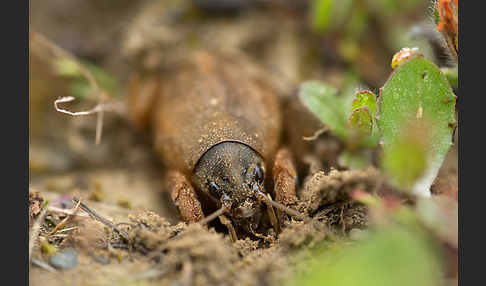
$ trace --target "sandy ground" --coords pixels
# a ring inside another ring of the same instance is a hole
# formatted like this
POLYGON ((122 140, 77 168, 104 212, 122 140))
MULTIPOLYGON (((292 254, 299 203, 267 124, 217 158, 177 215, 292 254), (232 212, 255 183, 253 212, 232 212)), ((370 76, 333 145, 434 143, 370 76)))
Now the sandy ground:
MULTIPOLYGON (((36 239, 29 246, 29 285, 273 285, 292 284, 293 267, 318 244, 333 245, 353 244, 366 234, 371 219, 368 208, 351 197, 355 190, 384 196, 394 193, 376 167, 353 171, 342 170, 337 163, 337 154, 342 146, 331 134, 325 134, 316 141, 306 142, 304 149, 295 150, 299 175, 297 198, 293 208, 312 219, 313 224, 290 217, 279 235, 271 232, 266 238, 239 240, 233 244, 224 228, 183 223, 167 192, 164 177, 166 170, 156 155, 149 134, 135 130, 128 124, 125 113, 105 113, 102 142, 95 146, 96 116, 72 117, 55 111, 52 104, 56 98, 69 93, 69 80, 56 75, 47 59, 34 47, 30 52, 29 69, 29 227, 36 239), (94 220, 81 210, 74 215, 72 197, 80 197, 83 203, 109 221, 112 227, 94 220), (58 265, 54 261, 60 256, 69 257, 58 265)), ((31 27, 80 57, 95 61, 123 82, 122 92, 114 98, 114 102, 123 102, 131 72, 138 69, 154 70, 159 64, 171 64, 171 58, 185 55, 187 39, 192 39, 190 47, 211 47, 230 53, 244 51, 251 59, 261 59, 261 66, 274 72, 273 84, 277 90, 294 92, 301 80, 315 76, 327 78, 330 83, 341 84, 343 71, 338 68, 318 69, 310 54, 300 48, 309 43, 297 40, 297 35, 306 33, 299 24, 299 13, 290 13, 288 9, 276 9, 269 15, 251 9, 232 17, 209 17, 187 13, 188 1, 169 1, 166 7, 151 1, 121 1, 104 1, 72 1, 68 4, 53 0, 30 2, 31 27), (156 26, 159 17, 166 21, 156 26), (188 21, 183 21, 187 15, 192 15, 188 21)), ((432 190, 437 194, 445 194, 457 204, 457 133, 456 141, 432 190)), ((86 110, 96 105, 96 97, 68 104, 70 110, 86 110)), ((383 82, 382 75, 369 73, 368 83, 383 82)), ((314 130, 308 130, 305 124, 288 130, 304 130, 309 137, 314 130)))

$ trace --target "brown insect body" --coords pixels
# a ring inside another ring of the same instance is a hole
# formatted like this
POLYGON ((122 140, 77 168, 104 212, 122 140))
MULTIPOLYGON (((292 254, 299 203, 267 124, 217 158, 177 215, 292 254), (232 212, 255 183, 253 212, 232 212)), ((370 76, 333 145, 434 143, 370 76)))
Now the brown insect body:
POLYGON ((255 197, 255 188, 263 191, 263 178, 267 169, 267 164, 273 161, 280 140, 281 126, 281 117, 279 99, 270 87, 260 80, 260 76, 246 64, 229 58, 198 52, 176 67, 160 73, 146 95, 137 94, 129 100, 129 107, 136 123, 142 124, 146 119, 151 125, 156 149, 167 166, 177 170, 189 178, 195 187, 198 199, 207 215, 228 202, 232 206, 225 214, 233 223, 238 232, 248 234, 259 225, 262 214, 262 202, 255 197), (151 114, 151 118, 145 118, 147 113, 151 114))
POLYGON ((160 90, 157 96, 153 121, 155 138, 155 146, 169 164, 187 172, 192 172, 200 157, 210 148, 221 142, 230 141, 238 141, 250 146, 265 157, 274 153, 280 138, 280 116, 278 100, 270 88, 264 87, 250 71, 233 60, 204 53, 193 55, 187 62, 180 65, 175 71, 171 70, 169 75, 162 75, 160 90))

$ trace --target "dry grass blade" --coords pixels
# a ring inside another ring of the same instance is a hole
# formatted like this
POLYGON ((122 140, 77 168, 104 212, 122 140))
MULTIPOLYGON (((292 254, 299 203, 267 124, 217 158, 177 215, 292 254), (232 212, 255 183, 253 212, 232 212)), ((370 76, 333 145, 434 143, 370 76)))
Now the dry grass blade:
MULTIPOLYGON (((50 61, 58 59, 68 59, 76 64, 84 78, 86 79, 92 90, 94 95, 98 96, 98 104, 91 110, 87 114, 97 113, 98 115, 95 140, 95 144, 98 145, 101 139, 102 130, 103 114, 105 110, 103 107, 103 102, 107 96, 106 94, 101 92, 98 84, 90 70, 88 69, 73 55, 48 39, 31 29, 29 29, 29 46, 35 53, 46 61, 50 61)), ((77 113, 73 113, 66 110, 60 109, 57 108, 57 103, 62 102, 67 102, 58 99, 55 104, 56 106, 56 110, 63 113, 73 115, 86 115, 85 112, 77 113)), ((67 97, 63 99, 71 101, 75 98, 67 97)))
POLYGON ((60 222, 59 222, 51 233, 51 235, 53 235, 58 231, 61 229, 63 229, 72 219, 72 218, 79 206, 80 201, 79 203, 76 204, 76 205, 71 212, 71 214, 70 214, 60 222))
POLYGON ((70 216, 74 215, 84 217, 88 217, 88 215, 83 213, 74 213, 74 211, 70 209, 65 209, 53 206, 47 206, 46 208, 48 212, 60 214, 64 214, 65 215, 70 216))
MULTIPOLYGON (((60 97, 54 101, 54 106, 56 111, 73 116, 78 116, 89 115, 93 114, 98 113, 98 117, 96 129, 96 136, 95 141, 97 146, 101 140, 101 136, 103 124, 103 111, 110 111, 115 110, 113 111, 123 112, 124 105, 121 103, 112 103, 114 102, 106 103, 102 103, 100 102, 95 106, 91 109, 87 111, 82 111, 74 112, 61 108, 57 105, 60 103, 65 103, 74 101, 76 98, 72 96, 66 96, 60 97)), ((101 96, 102 97, 109 97, 103 92, 101 96)))
POLYGON ((302 137, 303 140, 308 141, 312 141, 317 140, 317 139, 320 135, 325 133, 331 130, 330 129, 328 126, 326 126, 324 127, 319 129, 315 131, 313 135, 309 137, 302 137))
POLYGON ((37 217, 32 227, 31 231, 29 235, 29 261, 31 260, 32 250, 33 252, 34 245, 38 237, 38 233, 42 222, 44 218, 46 213, 46 210, 45 207, 37 217))
POLYGON ((64 96, 66 97, 61 97, 54 101, 54 106, 57 112, 63 113, 74 116, 84 115, 88 115, 99 112, 102 110, 102 105, 97 105, 93 108, 92 109, 87 111, 73 112, 63 109, 58 106, 59 103, 64 103, 73 101, 76 99, 72 96, 64 96))
POLYGON ((54 273, 58 273, 59 271, 47 264, 39 260, 35 259, 31 259, 31 263, 49 272, 54 273))
POLYGON ((85 204, 81 202, 81 200, 76 197, 75 196, 72 200, 79 205, 81 209, 90 215, 93 219, 102 223, 106 226, 111 229, 126 241, 128 240, 128 234, 120 229, 114 224, 110 221, 99 214, 90 208, 85 205, 85 204))

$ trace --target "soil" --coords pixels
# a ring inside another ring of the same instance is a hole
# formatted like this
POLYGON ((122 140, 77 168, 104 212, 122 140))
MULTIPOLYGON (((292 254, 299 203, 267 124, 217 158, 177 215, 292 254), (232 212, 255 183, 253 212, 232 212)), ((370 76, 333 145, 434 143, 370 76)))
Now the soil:
MULTIPOLYGON (((66 236, 53 234, 54 227, 66 216, 52 214, 48 217, 52 222, 51 226, 43 224, 40 233, 39 241, 55 246, 57 254, 67 249, 76 249, 79 264, 72 270, 56 270, 52 273, 40 267, 31 267, 29 276, 31 285, 42 285, 46 283, 53 285, 130 285, 134 284, 181 285, 280 285, 286 281, 287 270, 303 251, 311 248, 314 244, 327 238, 326 230, 292 219, 278 236, 269 237, 265 240, 239 240, 232 244, 228 234, 216 231, 198 224, 170 223, 167 216, 162 216, 155 212, 144 210, 128 210, 116 205, 83 200, 85 204, 117 223, 119 229, 127 234, 127 241, 104 225, 89 218, 76 218, 68 225, 76 229, 62 233, 66 236)), ((366 172, 333 171, 330 175, 318 174, 305 186, 313 193, 307 196, 312 199, 304 200, 298 205, 301 210, 311 214, 314 219, 325 224, 333 234, 344 238, 354 229, 365 229, 368 221, 366 208, 351 201, 346 192, 353 190, 353 184, 364 186, 367 182, 360 182, 366 172), (331 181, 334 186, 331 203, 323 203, 328 199, 322 194, 327 187, 325 181, 331 181)), ((41 246, 34 249, 32 259, 48 264, 51 256, 41 246)), ((107 182, 118 175, 114 172, 98 174, 107 182)), ((123 196, 122 189, 128 192, 131 188, 128 184, 125 188, 112 188, 118 192, 109 196, 123 196)), ((49 201, 51 205, 57 203, 58 194, 46 193, 54 198, 49 201)), ((31 204, 33 210, 37 208, 37 201, 31 204)), ((42 192, 31 192, 38 198, 42 192)), ((177 215, 173 212, 172 217, 177 222, 177 215)), ((364 190, 372 191, 374 185, 364 190)))
MULTIPOLYGON (((167 192, 164 180, 165 168, 156 155, 149 135, 135 130, 129 125, 123 113, 105 113, 102 139, 99 145, 95 145, 96 116, 71 117, 54 111, 52 104, 58 96, 69 94, 69 80, 58 76, 38 52, 31 50, 29 64, 29 230, 34 239, 29 247, 29 285, 277 285, 288 284, 292 277, 291 269, 305 253, 318 243, 354 243, 372 222, 368 207, 353 198, 356 191, 407 201, 390 186, 379 169, 372 166, 359 170, 348 170, 339 165, 336 159, 343 144, 328 132, 296 151, 299 170, 296 210, 312 218, 314 225, 291 217, 281 233, 256 240, 246 239, 232 243, 227 232, 195 223, 183 223, 167 192), (67 263, 53 268, 52 258, 68 250, 75 250, 71 270, 67 263), (72 201, 73 197, 81 198, 81 202, 107 220, 111 227, 91 217, 72 201)), ((215 48, 230 53, 243 51, 249 57, 260 59, 263 67, 273 69, 277 79, 272 79, 276 89, 295 91, 298 83, 310 77, 328 78, 330 82, 341 83, 344 72, 340 65, 323 68, 311 60, 318 44, 306 37, 296 42, 296 35, 308 33, 302 23, 303 7, 280 5, 261 13, 262 6, 241 8, 230 17, 209 17, 193 9, 191 1, 167 1, 168 6, 161 6, 161 1, 104 1, 71 1, 62 5, 55 0, 29 2, 31 27, 79 57, 93 60, 123 82, 128 82, 132 71, 138 69, 155 69, 157 65, 171 63, 171 57, 184 56, 184 40, 200 33, 208 36, 195 39, 193 45, 215 48), (162 26, 153 26, 161 12, 166 16, 162 26), (189 15, 195 16, 185 23, 180 19, 189 15), (304 44, 313 47, 306 50, 304 44)), ((450 198, 457 206, 457 133, 455 142, 432 190, 434 194, 450 198)), ((95 98, 69 104, 69 110, 87 110, 96 104, 95 98)), ((367 74, 368 84, 384 82, 382 75, 367 74)), ((114 101, 123 101, 124 94, 120 94, 114 101)))

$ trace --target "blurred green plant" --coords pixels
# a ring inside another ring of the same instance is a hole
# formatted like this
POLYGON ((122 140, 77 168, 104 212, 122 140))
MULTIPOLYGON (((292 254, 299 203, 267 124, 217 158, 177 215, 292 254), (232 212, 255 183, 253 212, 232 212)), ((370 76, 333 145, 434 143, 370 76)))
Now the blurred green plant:
MULTIPOLYGON (((389 177, 391 182, 399 189, 421 195, 413 203, 404 205, 395 197, 382 198, 368 194, 352 195, 352 199, 364 204, 369 208, 370 220, 370 235, 353 242, 347 241, 337 245, 324 241, 308 251, 306 256, 295 263, 293 279, 288 280, 288 285, 442 285, 447 277, 457 277, 457 269, 449 269, 457 257, 458 220, 457 201, 447 196, 430 196, 430 187, 452 144, 453 131, 457 124, 455 117, 456 96, 450 87, 458 85, 457 69, 440 69, 415 49, 403 49, 392 61, 393 70, 378 96, 366 91, 356 93, 342 92, 326 83, 315 81, 302 83, 299 95, 301 100, 329 129, 335 135, 342 140, 345 148, 340 157, 347 157, 348 168, 359 166, 356 159, 361 157, 361 164, 371 164, 364 156, 357 155, 364 149, 379 151, 381 168, 389 177)), ((354 11, 374 7, 374 11, 384 12, 384 19, 392 25, 393 17, 401 12, 399 1, 344 1, 342 5, 339 1, 311 1, 315 10, 312 18, 315 31, 331 34, 337 28, 343 30, 343 25, 352 25, 354 13, 333 13, 339 9, 354 11)), ((439 1, 443 3, 454 2, 457 9, 457 1, 439 1)))
POLYGON ((117 80, 109 73, 97 65, 87 61, 73 60, 64 56, 64 58, 58 58, 54 60, 53 65, 56 72, 60 77, 71 79, 72 81, 69 87, 70 94, 77 99, 85 99, 94 96, 99 96, 93 93, 93 89, 83 73, 81 65, 90 72, 101 90, 108 93, 111 96, 115 97, 120 95, 120 86, 117 80))
POLYGON ((458 67, 456 66, 451 68, 445 67, 441 68, 442 71, 446 77, 449 83, 452 87, 458 87, 458 67))
POLYGON ((29 29, 29 51, 50 65, 55 73, 61 78, 72 80, 70 88, 71 95, 79 99, 84 99, 91 96, 105 101, 101 94, 106 94, 110 97, 115 97, 120 95, 120 85, 115 77, 94 63, 80 59, 66 50, 34 30, 29 29))
POLYGON ((358 169, 370 164, 366 151, 368 149, 373 149, 377 147, 379 142, 379 133, 377 128, 372 128, 376 121, 377 109, 376 96, 372 93, 368 91, 362 91, 354 93, 347 91, 339 94, 337 89, 322 82, 314 81, 309 81, 302 84, 300 89, 299 96, 301 100, 330 130, 334 134, 344 142, 345 148, 339 159, 341 163, 351 169, 358 169))
POLYGON ((406 1, 384 0, 376 0, 372 1, 360 0, 343 0, 339 1, 329 0, 313 0, 309 2, 310 6, 310 25, 315 33, 326 37, 335 47, 341 59, 346 61, 352 63, 369 54, 369 48, 380 48, 380 51, 393 51, 405 44, 404 38, 408 35, 403 30, 403 23, 410 21, 411 16, 409 14, 416 13, 417 7, 424 6, 424 2, 417 0, 406 1), (400 38, 396 37, 401 34, 400 38))
POLYGON ((397 15, 411 10, 422 2, 418 0, 405 1, 385 0, 366 1, 362 0, 343 0, 339 1, 329 0, 310 0, 310 19, 312 27, 315 32, 325 34, 337 30, 346 30, 347 33, 358 34, 362 31, 374 15, 379 15, 386 20, 393 19, 397 15))
POLYGON ((385 199, 363 192, 356 191, 353 195, 354 199, 366 205, 370 211, 370 227, 366 230, 370 233, 354 242, 344 241, 332 244, 328 241, 322 241, 295 262, 289 285, 374 285, 442 285, 448 275, 457 275, 457 269, 450 269, 446 259, 455 259, 454 256, 447 257, 447 252, 441 243, 446 243, 451 250, 457 254, 458 223, 457 200, 445 197, 420 198, 415 205, 403 205, 395 198, 389 198, 385 199))
POLYGON ((324 285, 328 286, 339 285, 359 285, 363 286, 370 285, 376 286, 401 285, 405 286, 412 285, 425 286, 440 285, 439 281, 441 274, 440 254, 431 245, 431 240, 418 230, 412 231, 404 227, 396 226, 385 229, 381 229, 372 234, 367 240, 360 244, 349 247, 334 255, 320 249, 312 250, 312 254, 321 253, 322 257, 314 255, 300 262, 299 273, 291 285, 324 285))
POLYGON ((331 86, 321 82, 315 81, 309 81, 301 84, 299 95, 302 102, 320 119, 328 126, 335 135, 344 140, 347 138, 346 131, 346 121, 347 107, 350 103, 350 98, 345 94, 338 97, 338 90, 331 86))
POLYGON ((452 135, 456 125, 455 114, 455 108, 456 98, 444 73, 433 63, 417 52, 396 68, 386 83, 380 90, 380 98, 379 103, 380 113, 377 120, 381 138, 381 144, 383 151, 382 168, 390 177, 392 182, 401 189, 420 195, 430 196, 430 188, 452 144, 452 135))
POLYGON ((55 109, 60 112, 74 116, 92 114, 97 113, 97 122, 95 140, 95 144, 98 145, 101 139, 104 111, 117 109, 116 105, 111 101, 111 97, 120 95, 120 87, 118 81, 111 75, 96 65, 92 63, 78 59, 77 57, 42 35, 29 28, 29 52, 31 52, 41 59, 48 63, 59 77, 72 80, 72 82, 69 87, 70 95, 61 97, 54 101, 55 109), (85 99, 90 97, 97 98, 97 105, 88 111, 74 112, 57 107, 59 103, 64 103, 72 101, 76 99, 85 99))
POLYGON ((383 150, 381 166, 394 185, 400 189, 424 196, 430 195, 430 188, 452 143, 452 134, 456 125, 455 116, 455 108, 456 98, 444 73, 434 64, 414 49, 406 48, 396 54, 391 65, 396 68, 380 91, 379 101, 371 91, 356 92, 353 101, 348 93, 339 97, 336 89, 318 81, 306 82, 301 85, 299 96, 304 104, 338 137, 345 143, 345 150, 341 155, 342 161, 348 168, 355 169, 369 164, 360 151, 367 148, 376 148, 379 142, 383 150))
POLYGON ((378 114, 376 95, 369 91, 368 90, 357 92, 351 106, 352 113, 349 115, 347 123, 347 130, 351 142, 357 142, 359 146, 370 148, 376 147, 379 141, 379 133, 376 128, 373 128, 373 124, 377 124, 375 118, 378 114))

